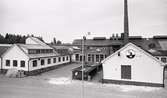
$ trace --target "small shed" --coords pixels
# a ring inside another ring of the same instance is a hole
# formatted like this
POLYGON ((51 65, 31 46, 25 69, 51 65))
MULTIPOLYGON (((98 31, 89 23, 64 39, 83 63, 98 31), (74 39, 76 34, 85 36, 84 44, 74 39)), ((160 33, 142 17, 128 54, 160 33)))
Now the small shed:
POLYGON ((129 85, 150 86, 159 87, 164 87, 164 68, 165 64, 156 58, 151 55, 150 53, 131 43, 129 43, 114 53, 112 54, 102 61, 103 71, 103 77, 102 82, 105 83, 126 84, 129 85))
POLYGON ((84 66, 83 70, 82 67, 82 66, 75 68, 72 70, 72 79, 82 80, 82 70, 84 73, 84 80, 91 80, 97 73, 99 71, 102 69, 102 65, 99 63, 100 64, 96 64, 88 66, 84 66))

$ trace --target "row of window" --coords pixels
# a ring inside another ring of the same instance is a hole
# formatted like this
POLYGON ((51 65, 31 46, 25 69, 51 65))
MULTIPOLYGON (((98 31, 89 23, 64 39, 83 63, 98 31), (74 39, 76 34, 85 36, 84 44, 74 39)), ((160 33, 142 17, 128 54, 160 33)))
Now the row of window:
MULTIPOLYGON (((101 54, 88 54, 87 56, 87 60, 90 62, 99 62, 103 60, 103 59, 107 57, 107 55, 101 54)), ((82 61, 83 57, 82 55, 77 54, 75 55, 76 57, 76 61, 82 61)), ((84 55, 84 59, 85 61, 85 57, 84 55)))
POLYGON ((165 57, 155 57, 165 63, 167 63, 167 58, 165 57))
POLYGON ((53 49, 29 49, 28 52, 30 54, 34 54, 47 53, 53 53, 53 49))
MULTIPOLYGON (((13 67, 18 67, 18 61, 17 60, 13 60, 13 67)), ((25 67, 25 62, 26 61, 22 60, 20 62, 20 67, 25 67)), ((11 66, 11 61, 10 60, 6 60, 6 66, 11 66)))
MULTIPOLYGON (((61 57, 56 58, 53 58, 53 63, 56 63, 57 62, 57 58, 59 63, 60 61, 61 63, 61 57)), ((45 65, 45 61, 46 60, 42 59, 40 61, 41 66, 44 66, 45 65)), ((37 60, 33 60, 32 65, 33 63, 33 67, 37 67, 37 60)), ((69 59, 68 55, 67 57, 62 57, 62 61, 66 61, 64 60, 68 61, 69 59)), ((49 57, 47 60, 47 64, 51 64, 51 59, 49 57)))

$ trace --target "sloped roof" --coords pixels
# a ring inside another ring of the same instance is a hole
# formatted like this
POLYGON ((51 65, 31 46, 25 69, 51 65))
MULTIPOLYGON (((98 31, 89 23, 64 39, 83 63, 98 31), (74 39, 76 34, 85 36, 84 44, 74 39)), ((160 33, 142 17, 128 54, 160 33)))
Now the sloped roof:
POLYGON ((30 59, 31 58, 43 58, 47 57, 60 56, 58 54, 54 53, 48 53, 44 54, 30 54, 28 55, 30 59))
MULTIPOLYGON (((95 46, 103 46, 116 45, 122 45, 123 44, 121 40, 108 40, 110 39, 102 40, 96 40, 88 39, 84 41, 85 46, 86 45, 95 46)), ((73 41, 73 45, 82 45, 82 39, 77 39, 73 41)))
POLYGON ((28 37, 27 40, 29 38, 36 42, 36 43, 41 45, 48 46, 45 42, 42 41, 35 37, 28 37))
POLYGON ((68 55, 72 54, 72 51, 70 51, 70 47, 64 46, 58 46, 52 45, 51 47, 58 53, 61 55, 68 55))
POLYGON ((5 44, 0 44, 0 57, 12 46, 8 44, 9 45, 5 44))
POLYGON ((166 51, 167 51, 167 40, 159 40, 158 43, 160 44, 161 48, 161 50, 166 51))
POLYGON ((44 46, 39 44, 18 44, 19 46, 24 48, 27 49, 52 49, 52 48, 48 46, 44 46))
POLYGON ((159 60, 154 57, 152 56, 154 55, 152 55, 146 51, 132 43, 129 43, 127 44, 123 47, 112 54, 103 60, 102 63, 103 63, 110 58, 115 55, 119 53, 118 52, 122 51, 122 50, 131 45, 135 47, 140 50, 153 59, 158 62, 162 65, 165 66, 165 64, 159 60))

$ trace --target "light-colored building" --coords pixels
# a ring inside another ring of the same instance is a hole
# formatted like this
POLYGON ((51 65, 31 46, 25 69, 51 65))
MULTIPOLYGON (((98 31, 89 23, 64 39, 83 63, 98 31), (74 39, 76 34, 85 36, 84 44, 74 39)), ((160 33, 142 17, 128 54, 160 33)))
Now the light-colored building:
POLYGON ((148 52, 135 45, 131 43, 129 43, 114 53, 112 54, 102 61, 103 71, 103 83, 111 83, 122 84, 135 85, 148 86, 163 87, 164 85, 164 68, 165 64, 148 52))
POLYGON ((30 37, 26 39, 26 44, 14 44, 1 56, 2 58, 2 64, 1 69, 5 70, 10 69, 14 69, 21 70, 25 71, 25 74, 31 74, 38 73, 47 69, 49 69, 53 67, 55 67, 62 64, 69 63, 70 61, 70 56, 68 55, 61 55, 57 53, 54 49, 45 43, 34 37, 30 37))

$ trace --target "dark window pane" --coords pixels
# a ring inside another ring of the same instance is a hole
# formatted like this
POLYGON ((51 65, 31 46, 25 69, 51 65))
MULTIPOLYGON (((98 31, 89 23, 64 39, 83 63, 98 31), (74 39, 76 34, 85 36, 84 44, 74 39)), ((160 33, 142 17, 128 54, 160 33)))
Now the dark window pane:
POLYGON ((6 60, 6 66, 10 66, 10 60, 6 60))
POLYGON ((51 62, 51 59, 48 59, 48 64, 52 63, 51 62))
POLYGON ((41 65, 44 65, 45 63, 44 59, 41 60, 41 65))
POLYGON ((25 67, 25 61, 21 61, 20 64, 21 62, 21 67, 25 67))
POLYGON ((161 61, 165 63, 167 62, 167 59, 164 57, 163 58, 162 56, 161 61))
POLYGON ((13 60, 13 66, 16 67, 17 67, 17 60, 13 60))
POLYGON ((61 57, 59 57, 58 61, 61 62, 61 57))
POLYGON ((53 58, 53 63, 56 63, 56 58, 53 58))
POLYGON ((37 67, 37 60, 34 60, 33 63, 33 67, 37 67))

